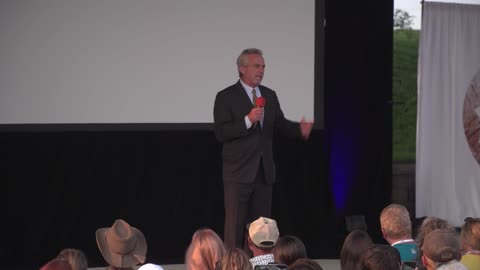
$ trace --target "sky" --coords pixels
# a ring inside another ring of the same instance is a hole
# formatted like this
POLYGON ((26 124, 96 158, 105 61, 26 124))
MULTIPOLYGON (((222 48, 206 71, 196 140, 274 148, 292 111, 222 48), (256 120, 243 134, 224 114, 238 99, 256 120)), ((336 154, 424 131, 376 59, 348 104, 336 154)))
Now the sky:
MULTIPOLYGON (((394 8, 396 9, 400 9, 406 11, 412 16, 414 17, 413 19, 413 23, 412 28, 415 29, 420 29, 421 27, 421 0, 394 0, 394 8)), ((479 4, 480 6, 480 0, 437 0, 434 2, 453 2, 458 3, 475 4, 479 4)))

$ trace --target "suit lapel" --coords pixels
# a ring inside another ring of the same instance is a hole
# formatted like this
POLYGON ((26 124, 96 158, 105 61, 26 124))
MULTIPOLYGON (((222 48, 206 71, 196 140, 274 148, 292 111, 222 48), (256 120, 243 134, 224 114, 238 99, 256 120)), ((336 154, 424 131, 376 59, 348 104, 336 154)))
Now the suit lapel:
POLYGON ((265 128, 265 125, 271 121, 270 107, 271 108, 272 108, 272 104, 269 103, 272 102, 272 98, 269 94, 269 93, 264 87, 260 86, 259 87, 262 97, 263 97, 267 100, 266 101, 264 109, 264 114, 263 125, 265 128))
POLYGON ((247 110, 250 111, 252 107, 252 103, 249 97, 239 80, 236 84, 237 92, 237 93, 239 97, 238 101, 241 103, 243 109, 244 107, 246 111, 247 110))

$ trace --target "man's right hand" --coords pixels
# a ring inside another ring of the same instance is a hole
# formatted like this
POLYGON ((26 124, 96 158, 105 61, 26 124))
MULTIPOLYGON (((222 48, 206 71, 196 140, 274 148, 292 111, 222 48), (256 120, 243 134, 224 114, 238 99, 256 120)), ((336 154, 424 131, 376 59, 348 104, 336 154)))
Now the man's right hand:
POLYGON ((260 120, 262 117, 264 109, 259 107, 254 107, 256 108, 252 108, 248 115, 247 115, 251 123, 254 124, 256 122, 260 121, 260 120))

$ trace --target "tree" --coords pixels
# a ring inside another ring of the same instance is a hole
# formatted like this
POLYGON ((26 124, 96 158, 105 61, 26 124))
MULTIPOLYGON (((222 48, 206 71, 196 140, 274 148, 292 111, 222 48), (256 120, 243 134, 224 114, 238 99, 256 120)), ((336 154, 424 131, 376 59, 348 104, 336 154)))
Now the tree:
POLYGON ((406 11, 399 9, 395 9, 394 14, 394 28, 399 29, 411 29, 412 27, 413 20, 414 16, 411 15, 406 11))

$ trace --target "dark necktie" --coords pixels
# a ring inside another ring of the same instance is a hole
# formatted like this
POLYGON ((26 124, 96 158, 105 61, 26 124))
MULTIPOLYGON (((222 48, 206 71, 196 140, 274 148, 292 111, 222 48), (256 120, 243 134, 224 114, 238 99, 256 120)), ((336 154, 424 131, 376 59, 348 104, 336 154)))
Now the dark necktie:
MULTIPOLYGON (((253 107, 257 107, 256 104, 257 97, 256 92, 254 87, 252 90, 252 99, 253 107)), ((255 129, 257 127, 257 123, 259 122, 255 122, 254 124, 253 122, 253 128, 255 129)))

